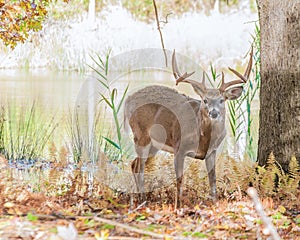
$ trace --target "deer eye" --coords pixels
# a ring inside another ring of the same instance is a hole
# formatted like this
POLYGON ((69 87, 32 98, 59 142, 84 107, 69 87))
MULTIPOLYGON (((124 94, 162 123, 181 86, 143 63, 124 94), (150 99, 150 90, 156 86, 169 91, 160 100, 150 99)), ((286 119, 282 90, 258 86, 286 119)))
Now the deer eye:
POLYGON ((224 103, 224 99, 220 99, 222 100, 219 101, 221 104, 224 103))
POLYGON ((204 99, 203 101, 206 105, 208 103, 207 99, 204 99))

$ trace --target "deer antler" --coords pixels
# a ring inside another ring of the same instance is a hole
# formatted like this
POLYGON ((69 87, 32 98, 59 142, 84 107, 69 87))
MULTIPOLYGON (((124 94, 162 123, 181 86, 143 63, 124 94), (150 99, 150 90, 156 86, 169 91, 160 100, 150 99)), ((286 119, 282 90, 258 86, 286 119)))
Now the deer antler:
POLYGON ((174 49, 172 56, 172 66, 173 74, 176 80, 176 84, 177 86, 179 82, 186 80, 188 80, 187 78, 191 76, 191 75, 195 73, 195 71, 190 73, 185 72, 184 74, 181 74, 179 71, 175 55, 175 51, 174 49))
POLYGON ((244 75, 243 75, 235 70, 229 67, 229 70, 239 77, 241 79, 231 81, 227 83, 224 82, 224 75, 222 71, 222 80, 221 85, 219 88, 219 89, 221 92, 225 92, 227 88, 233 85, 244 83, 246 83, 248 79, 251 72, 252 64, 253 50, 253 46, 251 50, 249 62, 245 71, 244 75))
POLYGON ((186 73, 182 74, 180 73, 178 68, 175 53, 175 49, 172 55, 172 64, 173 74, 176 80, 176 85, 181 82, 189 83, 195 88, 199 88, 203 91, 206 91, 205 82, 205 72, 203 72, 203 76, 202 83, 189 79, 186 78, 190 77, 193 73, 194 75, 195 71, 190 73, 184 72, 186 73))

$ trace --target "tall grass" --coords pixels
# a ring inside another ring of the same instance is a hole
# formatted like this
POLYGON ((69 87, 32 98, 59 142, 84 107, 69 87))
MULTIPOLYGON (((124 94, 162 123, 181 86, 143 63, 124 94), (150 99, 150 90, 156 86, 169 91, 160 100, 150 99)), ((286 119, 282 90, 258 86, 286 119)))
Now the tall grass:
POLYGON ((8 159, 13 161, 24 160, 22 161, 37 160, 43 156, 43 152, 56 126, 54 119, 54 117, 48 118, 40 113, 40 111, 34 102, 29 108, 25 107, 17 107, 9 104, 5 107, 1 107, 0 120, 0 152, 8 159))
MULTIPOLYGON (((254 53, 254 65, 252 69, 254 77, 249 79, 244 86, 244 90, 240 98, 235 100, 227 101, 228 114, 228 118, 230 126, 231 133, 234 139, 235 145, 235 152, 237 149, 238 143, 240 140, 242 135, 246 132, 246 138, 245 155, 251 159, 252 161, 256 161, 257 153, 257 133, 256 135, 257 129, 254 129, 253 123, 254 121, 254 115, 257 115, 257 112, 252 112, 254 111, 253 106, 255 103, 260 85, 260 76, 259 72, 260 58, 260 52, 259 39, 260 33, 258 25, 256 25, 254 39, 253 43, 254 53)), ((213 87, 221 75, 216 73, 216 70, 211 63, 210 71, 211 79, 208 75, 209 84, 213 87)), ((218 85, 220 85, 220 81, 218 85)))
MULTIPOLYGON (((232 135, 236 144, 239 140, 243 132, 243 130, 241 127, 243 123, 244 117, 245 112, 242 109, 242 104, 244 103, 245 97, 245 92, 239 99, 232 101, 227 101, 228 114, 228 118, 232 135)), ((218 74, 216 70, 212 64, 210 66, 210 72, 211 78, 208 77, 209 82, 212 88, 213 87, 215 86, 217 81, 219 80, 218 84, 218 88, 220 86, 221 82, 220 78, 221 74, 218 74)))
POLYGON ((255 28, 255 34, 253 43, 254 51, 254 66, 252 70, 254 74, 254 78, 249 81, 246 101, 247 109, 247 139, 246 152, 250 159, 256 161, 257 157, 257 140, 258 136, 255 137, 255 134, 253 134, 253 114, 251 114, 253 103, 254 98, 259 94, 259 90, 261 81, 260 72, 260 30, 258 25, 256 23, 255 28))
MULTIPOLYGON (((100 102, 98 103, 103 103, 110 109, 112 114, 116 132, 117 139, 116 140, 110 137, 114 135, 113 133, 109 136, 102 136, 105 141, 110 145, 114 147, 114 149, 119 152, 115 156, 117 161, 121 160, 124 152, 122 139, 122 135, 121 130, 122 126, 119 120, 120 111, 125 99, 126 95, 128 91, 129 85, 126 86, 125 90, 121 96, 119 101, 117 100, 118 90, 112 87, 111 84, 110 79, 108 79, 109 64, 110 50, 108 52, 103 60, 97 53, 96 58, 91 56, 92 59, 96 66, 96 67, 89 65, 92 70, 96 73, 98 82, 104 87, 105 91, 100 93, 100 102)), ((107 145, 105 145, 105 149, 107 149, 107 145)))
POLYGON ((255 119, 254 120, 254 116, 258 114, 253 107, 257 98, 258 91, 260 86, 259 63, 260 59, 259 36, 259 29, 256 25, 256 35, 253 43, 254 51, 254 60, 255 64, 252 68, 252 70, 254 77, 249 79, 245 85, 243 93, 241 97, 236 100, 232 101, 228 101, 227 104, 229 111, 229 116, 230 128, 233 135, 236 143, 238 142, 242 134, 246 131, 246 140, 245 153, 252 161, 256 161, 257 154, 256 137, 257 139, 256 133, 257 129, 254 129, 253 123, 255 119))
POLYGON ((91 133, 92 139, 89 139, 87 129, 82 126, 82 122, 80 120, 80 114, 76 108, 73 115, 70 111, 67 123, 67 134, 69 138, 70 143, 70 150, 72 154, 74 163, 78 163, 81 161, 85 162, 90 161, 94 163, 98 160, 99 154, 99 148, 101 144, 102 139, 101 138, 101 134, 103 131, 103 126, 100 122, 100 117, 101 115, 99 110, 94 113, 94 120, 91 124, 92 124, 91 129, 91 133))
POLYGON ((67 132, 68 136, 70 139, 70 149, 73 156, 73 159, 75 163, 77 163, 82 159, 82 155, 84 151, 84 140, 82 136, 82 132, 80 128, 79 118, 78 113, 79 112, 75 110, 73 116, 70 111, 69 116, 67 122, 67 132))

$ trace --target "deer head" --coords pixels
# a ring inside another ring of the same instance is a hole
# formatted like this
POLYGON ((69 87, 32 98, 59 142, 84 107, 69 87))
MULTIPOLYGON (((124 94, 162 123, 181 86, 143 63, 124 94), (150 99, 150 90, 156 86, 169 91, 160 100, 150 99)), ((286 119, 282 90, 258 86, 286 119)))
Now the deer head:
POLYGON ((173 74, 176 80, 176 85, 182 82, 191 84, 194 90, 208 107, 209 115, 212 120, 217 120, 225 117, 225 100, 234 100, 241 96, 243 88, 242 84, 246 83, 251 71, 252 63, 253 47, 250 54, 250 59, 244 74, 243 75, 233 69, 229 67, 229 70, 235 74, 238 78, 237 80, 233 80, 229 82, 225 83, 224 77, 224 73, 222 71, 222 78, 220 87, 217 89, 206 88, 205 83, 205 71, 203 74, 202 82, 198 82, 190 79, 187 79, 195 72, 181 74, 178 69, 175 53, 175 49, 172 56, 172 62, 173 74))

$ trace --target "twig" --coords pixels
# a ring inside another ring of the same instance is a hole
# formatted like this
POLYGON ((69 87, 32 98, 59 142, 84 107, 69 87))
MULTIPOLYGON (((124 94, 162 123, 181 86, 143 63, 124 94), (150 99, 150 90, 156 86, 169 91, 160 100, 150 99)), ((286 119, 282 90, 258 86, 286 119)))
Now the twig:
POLYGON ((121 236, 110 236, 106 239, 111 240, 140 240, 140 238, 127 237, 121 236))
POLYGON ((132 213, 138 210, 144 206, 147 202, 148 201, 144 201, 143 203, 138 206, 138 207, 134 209, 129 211, 129 213, 132 213))
POLYGON ((171 12, 169 13, 165 16, 165 21, 160 20, 162 21, 159 22, 167 24, 168 22, 168 17, 172 14, 174 13, 171 12))
POLYGON ((94 220, 97 221, 101 222, 118 227, 125 229, 129 231, 144 235, 146 235, 150 236, 154 238, 164 239, 168 238, 173 239, 178 239, 180 238, 175 238, 172 236, 168 235, 160 234, 145 230, 133 227, 130 226, 125 224, 114 221, 99 217, 94 217, 94 220))
POLYGON ((167 56, 165 48, 162 34, 160 26, 160 22, 159 20, 158 13, 157 9, 156 2, 157 1, 153 0, 153 2, 155 13, 156 20, 157 26, 158 31, 159 31, 161 43, 165 58, 165 63, 167 68, 168 67, 167 60, 167 56))
POLYGON ((262 205, 258 196, 257 191, 255 188, 251 187, 247 190, 248 195, 251 197, 254 204, 254 206, 258 214, 265 225, 267 229, 270 233, 273 239, 275 240, 279 240, 281 239, 272 223, 265 213, 262 205))

